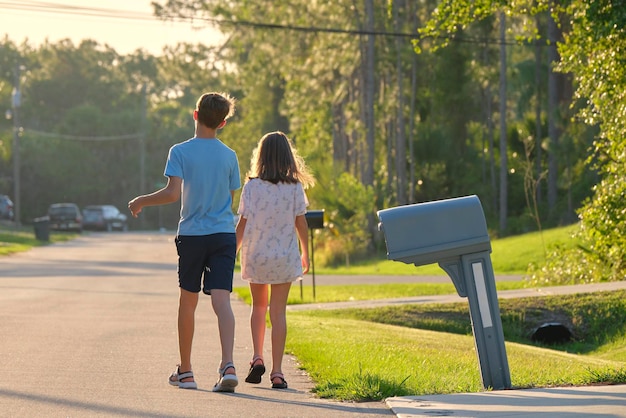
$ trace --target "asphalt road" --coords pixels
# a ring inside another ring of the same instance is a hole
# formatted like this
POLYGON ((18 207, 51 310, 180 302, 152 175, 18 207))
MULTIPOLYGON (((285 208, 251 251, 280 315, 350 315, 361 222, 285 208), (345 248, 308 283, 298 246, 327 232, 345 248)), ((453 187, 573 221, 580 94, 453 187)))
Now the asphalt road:
POLYGON ((271 388, 266 376, 259 386, 243 382, 252 353, 248 322, 250 308, 233 296, 233 308, 237 321, 234 359, 241 382, 234 394, 212 393, 211 389, 216 380, 220 346, 217 340, 217 329, 208 296, 201 298, 196 318, 196 331, 192 359, 199 390, 182 390, 168 385, 166 380, 178 361, 176 330, 177 297, 176 255, 172 234, 97 233, 85 234, 73 241, 36 248, 30 251, 0 258, 0 417, 7 417, 311 417, 389 417, 394 415, 384 402, 353 404, 317 399, 311 394, 312 382, 299 368, 294 358, 287 357, 283 367, 290 389, 279 391, 271 388))

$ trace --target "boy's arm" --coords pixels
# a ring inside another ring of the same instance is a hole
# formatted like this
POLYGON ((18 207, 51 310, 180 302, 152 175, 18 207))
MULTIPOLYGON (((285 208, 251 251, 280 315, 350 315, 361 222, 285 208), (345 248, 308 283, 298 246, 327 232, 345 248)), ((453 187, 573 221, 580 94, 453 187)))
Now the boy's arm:
POLYGON ((300 241, 301 253, 301 261, 303 270, 303 274, 306 274, 309 270, 308 238, 308 226, 305 215, 296 216, 295 224, 298 237, 300 241))
POLYGON ((149 206, 154 206, 172 203, 177 201, 180 199, 182 184, 182 178, 173 176, 170 176, 165 187, 150 194, 138 196, 130 201, 129 200, 128 207, 133 217, 137 217, 144 207, 149 206))

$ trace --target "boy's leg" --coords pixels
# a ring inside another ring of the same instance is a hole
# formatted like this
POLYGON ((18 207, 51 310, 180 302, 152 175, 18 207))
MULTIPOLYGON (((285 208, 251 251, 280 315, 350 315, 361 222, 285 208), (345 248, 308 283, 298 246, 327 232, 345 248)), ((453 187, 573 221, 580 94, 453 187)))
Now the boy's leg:
MULTIPOLYGON (((184 373, 192 370, 191 365, 191 352, 194 333, 195 321, 195 313, 199 298, 199 292, 201 289, 201 280, 204 270, 204 251, 200 241, 201 237, 187 236, 177 236, 175 242, 179 259, 178 264, 179 287, 180 291, 178 317, 178 330, 180 361, 179 372, 184 373)), ((194 378, 186 378, 181 381, 192 381, 194 378)))
POLYGON ((268 302, 268 295, 269 285, 263 284, 258 284, 250 283, 250 287, 252 299, 252 305, 250 318, 250 322, 254 353, 252 358, 263 357, 264 340, 266 328, 266 318, 268 302))
POLYGON ((235 320, 230 301, 236 252, 236 237, 234 233, 216 234, 207 237, 210 243, 209 252, 204 279, 204 292, 211 295, 212 307, 217 317, 220 342, 221 346, 220 378, 213 388, 213 392, 233 392, 238 383, 233 362, 233 358, 235 327, 235 320))
POLYGON ((282 361, 285 348, 285 344, 287 332, 286 315, 286 307, 291 283, 284 283, 282 284, 275 284, 271 285, 270 313, 270 317, 272 328, 271 334, 272 346, 272 374, 282 372, 282 361))
MULTIPOLYGON (((185 290, 181 288, 180 293, 178 316, 178 333, 179 341, 180 365, 180 372, 192 371, 191 360, 191 352, 194 333, 195 321, 195 312, 198 302, 199 294, 185 290)), ((192 380, 190 377, 188 380, 192 380)))
MULTIPOLYGON (((222 359, 220 365, 221 368, 228 363, 233 361, 234 338, 235 330, 235 321, 234 316, 230 302, 230 291, 222 289, 211 289, 211 299, 213 308, 218 320, 219 338, 220 336, 222 359)), ((226 370, 226 374, 235 374, 233 367, 226 370)))

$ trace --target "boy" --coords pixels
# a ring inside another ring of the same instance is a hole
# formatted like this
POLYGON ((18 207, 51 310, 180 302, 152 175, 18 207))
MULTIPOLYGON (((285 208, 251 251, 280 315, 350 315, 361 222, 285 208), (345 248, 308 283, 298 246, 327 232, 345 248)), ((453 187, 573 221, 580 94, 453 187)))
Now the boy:
POLYGON ((233 362, 234 332, 235 322, 230 300, 236 251, 236 239, 232 208, 234 192, 241 186, 237 154, 216 137, 217 130, 223 128, 228 118, 234 114, 235 102, 227 93, 205 93, 198 99, 193 115, 195 126, 195 137, 170 147, 164 175, 168 178, 167 186, 150 194, 139 196, 129 202, 128 206, 132 216, 137 217, 143 207, 167 204, 181 199, 181 213, 176 239, 177 252, 179 257, 178 270, 180 293, 178 317, 178 331, 180 363, 168 379, 169 384, 185 389, 197 389, 192 370, 191 357, 195 313, 201 288, 205 294, 211 295, 212 307, 217 317, 221 348, 221 362, 219 368, 219 378, 212 391, 217 392, 233 392, 238 383, 233 362))

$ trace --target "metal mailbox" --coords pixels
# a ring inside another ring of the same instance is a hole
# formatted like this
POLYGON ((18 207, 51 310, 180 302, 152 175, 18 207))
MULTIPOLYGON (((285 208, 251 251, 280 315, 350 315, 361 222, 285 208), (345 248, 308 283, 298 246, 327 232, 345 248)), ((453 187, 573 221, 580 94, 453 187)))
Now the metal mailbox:
POLYGON ((305 217, 307 221, 308 227, 310 229, 324 229, 324 210, 310 210, 306 212, 305 217))
MULTIPOLYGON (((311 263, 312 280, 313 290, 313 298, 315 301, 316 295, 315 273, 314 252, 314 236, 313 229, 324 229, 324 209, 321 210, 308 210, 305 214, 305 216, 310 233, 311 251, 311 255, 310 259, 311 263)), ((301 280, 300 282, 300 287, 301 299, 303 299, 303 285, 301 280)))
POLYGON ((438 262, 442 259, 480 251, 491 251, 490 239, 488 235, 485 218, 477 196, 470 197, 453 199, 403 206, 379 211, 380 229, 384 232, 389 259, 415 264, 416 266, 430 264, 438 262))
POLYGON ((436 263, 451 277, 459 296, 468 298, 472 326, 482 379, 483 387, 495 389, 511 389, 510 373, 504 344, 504 340, 495 284, 495 278, 490 258, 491 246, 484 215, 480 201, 476 195, 429 202, 391 208, 378 211, 379 227, 385 238, 388 259, 418 266, 436 263))

